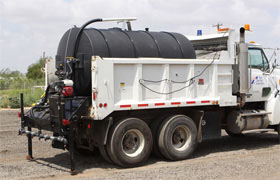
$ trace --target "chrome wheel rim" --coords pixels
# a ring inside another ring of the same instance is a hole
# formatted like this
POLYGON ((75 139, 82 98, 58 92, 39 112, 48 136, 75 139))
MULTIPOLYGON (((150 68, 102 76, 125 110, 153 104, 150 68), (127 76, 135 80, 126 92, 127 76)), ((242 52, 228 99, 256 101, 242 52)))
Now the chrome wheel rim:
POLYGON ((185 151, 189 146, 191 142, 191 134, 189 130, 186 126, 182 125, 177 127, 176 127, 172 134, 171 145, 172 143, 173 148, 177 150, 178 151, 185 151))
POLYGON ((133 129, 129 130, 124 134, 122 138, 121 143, 122 150, 124 154, 130 157, 135 157, 139 155, 143 151, 145 143, 144 135, 137 129, 133 129))

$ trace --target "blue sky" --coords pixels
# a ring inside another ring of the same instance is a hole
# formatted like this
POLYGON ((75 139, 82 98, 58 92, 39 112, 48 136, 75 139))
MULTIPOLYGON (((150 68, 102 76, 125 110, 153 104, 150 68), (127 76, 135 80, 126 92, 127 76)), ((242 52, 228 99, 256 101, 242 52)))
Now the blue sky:
MULTIPOLYGON (((208 34, 215 33, 216 29, 211 26, 219 22, 224 23, 224 27, 238 28, 246 24, 250 24, 252 31, 247 37, 248 41, 255 41, 267 47, 280 47, 280 0, 230 0, 158 0, 113 0, 109 1, 103 0, 0 0, 0 69, 7 68, 26 72, 28 66, 40 58, 45 50, 47 56, 55 57, 57 47, 60 39, 64 32, 74 25, 80 26, 85 22, 91 19, 102 17, 137 17, 139 21, 133 22, 133 29, 144 29, 146 26, 155 31, 172 31, 191 35, 195 35, 197 29, 202 29, 204 34, 208 34)), ((95 27, 106 27, 119 26, 114 23, 108 23, 104 24, 96 24, 95 27)))

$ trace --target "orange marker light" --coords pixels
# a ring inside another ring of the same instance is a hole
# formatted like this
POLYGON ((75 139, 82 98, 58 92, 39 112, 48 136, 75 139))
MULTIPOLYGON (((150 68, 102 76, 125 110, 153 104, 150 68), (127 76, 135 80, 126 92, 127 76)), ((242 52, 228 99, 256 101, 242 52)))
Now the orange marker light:
POLYGON ((219 27, 218 32, 225 32, 229 31, 229 28, 220 28, 219 27))
POLYGON ((250 25, 249 24, 245 24, 244 27, 246 31, 250 31, 250 25))

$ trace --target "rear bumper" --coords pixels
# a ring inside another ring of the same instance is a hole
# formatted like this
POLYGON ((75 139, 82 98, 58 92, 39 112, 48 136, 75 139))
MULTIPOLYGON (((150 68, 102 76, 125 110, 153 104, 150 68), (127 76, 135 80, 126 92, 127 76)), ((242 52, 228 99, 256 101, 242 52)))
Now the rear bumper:
MULTIPOLYGON (((33 107, 28 111, 25 114, 21 106, 21 126, 19 130, 19 135, 25 134, 32 137, 38 137, 39 139, 50 140, 53 142, 52 144, 54 148, 58 148, 62 149, 67 148, 68 141, 71 134, 71 128, 78 120, 81 116, 85 115, 87 109, 86 106, 89 106, 90 98, 86 97, 76 97, 66 98, 56 95, 52 95, 49 99, 48 103, 44 105, 37 105, 33 107), (43 134, 41 130, 52 132, 53 135, 48 135, 51 133, 43 134), (69 123, 65 125, 62 122, 62 120, 68 120, 69 123)), ((23 106, 23 96, 22 98, 22 106, 23 106)))

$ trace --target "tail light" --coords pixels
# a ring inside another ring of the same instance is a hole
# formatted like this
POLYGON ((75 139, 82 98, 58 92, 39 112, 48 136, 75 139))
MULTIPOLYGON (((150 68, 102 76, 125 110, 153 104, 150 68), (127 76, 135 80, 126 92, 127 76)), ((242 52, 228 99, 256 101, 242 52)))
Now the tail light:
POLYGON ((65 119, 62 120, 62 125, 65 126, 69 125, 70 121, 69 123, 69 120, 65 119))
POLYGON ((107 103, 102 104, 101 102, 99 105, 99 108, 103 108, 102 107, 106 108, 108 105, 107 103))
POLYGON ((21 118, 21 112, 18 112, 18 117, 21 118))
POLYGON ((67 96, 73 96, 74 91, 72 87, 70 86, 66 86, 62 88, 64 89, 61 91, 62 95, 67 96))
POLYGON ((93 99, 95 102, 96 98, 96 92, 93 92, 93 99))

